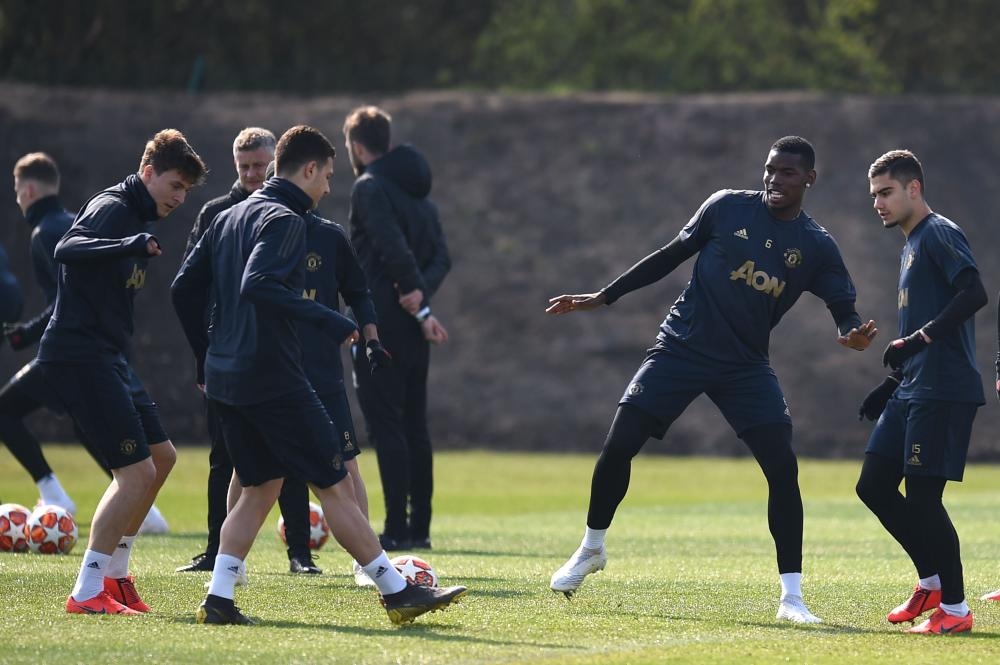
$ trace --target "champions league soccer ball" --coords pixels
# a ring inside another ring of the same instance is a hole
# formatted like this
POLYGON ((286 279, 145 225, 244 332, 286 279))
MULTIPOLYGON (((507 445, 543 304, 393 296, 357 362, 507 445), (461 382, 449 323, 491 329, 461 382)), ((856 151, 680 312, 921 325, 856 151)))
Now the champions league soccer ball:
MULTIPOLYGON (((313 550, 320 549, 328 539, 331 533, 328 525, 324 517, 323 510, 318 504, 310 502, 309 507, 309 524, 310 528, 309 541, 309 548, 313 550)), ((283 516, 279 516, 277 524, 277 530, 279 537, 283 543, 287 545, 285 530, 285 525, 283 516)))
POLYGON ((78 530, 74 519, 64 508, 54 505, 44 505, 35 509, 28 519, 25 528, 29 548, 32 552, 46 554, 68 554, 77 542, 78 530))
POLYGON ((0 551, 9 552, 23 552, 28 550, 27 538, 25 534, 25 526, 31 514, 30 510, 24 506, 14 503, 0 504, 0 551))
POLYGON ((400 574, 410 583, 427 587, 438 587, 438 578, 436 573, 430 564, 422 558, 412 555, 400 555, 390 561, 400 574))

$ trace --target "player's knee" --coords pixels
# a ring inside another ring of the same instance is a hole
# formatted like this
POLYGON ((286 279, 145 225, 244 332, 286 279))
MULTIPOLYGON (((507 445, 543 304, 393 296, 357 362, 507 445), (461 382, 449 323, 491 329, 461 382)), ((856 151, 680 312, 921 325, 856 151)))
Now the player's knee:
POLYGON ((156 469, 151 458, 147 458, 139 462, 114 470, 114 477, 119 486, 127 490, 132 490, 143 492, 152 486, 155 481, 156 475, 156 469))
POLYGON ((170 440, 150 446, 151 456, 158 476, 162 478, 167 476, 175 465, 177 457, 175 448, 170 440))

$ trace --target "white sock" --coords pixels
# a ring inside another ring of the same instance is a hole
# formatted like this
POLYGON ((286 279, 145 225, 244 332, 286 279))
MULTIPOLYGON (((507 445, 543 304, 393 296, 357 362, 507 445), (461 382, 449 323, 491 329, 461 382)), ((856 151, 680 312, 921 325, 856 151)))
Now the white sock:
POLYGON ((376 585, 382 595, 387 595, 399 592, 406 588, 406 581, 390 562, 384 549, 372 562, 362 566, 363 570, 376 585))
POLYGON ((110 561, 105 572, 105 576, 116 579, 127 577, 129 572, 129 568, 130 556, 136 536, 123 536, 113 553, 110 561))
POLYGON ((41 499, 44 504, 50 504, 61 505, 68 496, 54 473, 51 473, 41 479, 36 483, 41 499))
POLYGON ((919 578, 919 587, 926 590, 941 590, 941 582, 938 574, 935 574, 927 578, 919 578))
POLYGON ((83 561, 74 587, 70 595, 76 600, 80 602, 89 600, 100 594, 103 590, 105 571, 111 560, 112 556, 87 549, 84 553, 83 561))
POLYGON ((782 591, 782 600, 787 596, 795 596, 802 597, 801 584, 802 575, 799 571, 795 573, 788 573, 780 574, 780 580, 782 591))
POLYGON ((587 526, 581 545, 584 548, 597 550, 602 548, 605 544, 605 540, 608 529, 592 529, 587 526))
POLYGON ((960 603, 954 604, 947 604, 941 603, 939 606, 943 611, 952 616, 959 617, 963 617, 970 613, 970 609, 965 599, 963 599, 960 603))
POLYGON ((216 557, 212 575, 209 585, 208 594, 232 600, 234 596, 234 590, 238 574, 244 565, 243 561, 233 556, 219 553, 216 557))

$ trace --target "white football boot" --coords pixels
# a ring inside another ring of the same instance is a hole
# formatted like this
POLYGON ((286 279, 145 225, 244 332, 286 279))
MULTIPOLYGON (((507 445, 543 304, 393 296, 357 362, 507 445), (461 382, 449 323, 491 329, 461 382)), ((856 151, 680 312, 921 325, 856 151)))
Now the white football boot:
POLYGON ((600 549, 591 549, 579 547, 566 563, 553 573, 550 582, 550 589, 557 592, 563 592, 568 599, 581 585, 587 575, 603 570, 607 562, 606 548, 602 546, 600 549))
POLYGON ((154 503, 150 509, 139 528, 138 533, 147 535, 152 534, 165 534, 169 532, 169 526, 166 520, 154 503))
POLYGON ((375 586, 374 582, 365 572, 360 564, 355 559, 352 563, 353 574, 357 586, 375 586))
POLYGON ((788 621, 803 624, 815 624, 822 623, 821 619, 810 612, 801 596, 793 595, 787 595, 782 598, 780 602, 778 611, 775 619, 788 621))

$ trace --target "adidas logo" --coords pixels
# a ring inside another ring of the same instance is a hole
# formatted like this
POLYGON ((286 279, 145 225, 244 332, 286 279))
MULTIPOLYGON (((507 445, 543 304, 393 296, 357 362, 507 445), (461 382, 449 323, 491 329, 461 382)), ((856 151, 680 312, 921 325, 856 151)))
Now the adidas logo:
POLYGON ((922 464, 917 455, 913 455, 908 459, 907 463, 912 466, 921 466, 922 464))
POLYGON ((387 568, 383 566, 379 566, 374 577, 377 578, 381 577, 382 575, 386 573, 388 569, 387 568))
POLYGON ((122 549, 128 549, 129 545, 124 542, 122 542, 117 545, 117 548, 122 549))
POLYGON ((96 561, 94 561, 89 564, 88 564, 87 568, 98 570, 102 569, 101 568, 100 564, 96 561))
POLYGON ((239 573, 239 568, 238 564, 233 566, 226 567, 228 571, 233 573, 234 575, 239 573))
POLYGON ((742 239, 747 240, 748 238, 748 234, 745 228, 741 228, 733 234, 733 235, 742 239))

